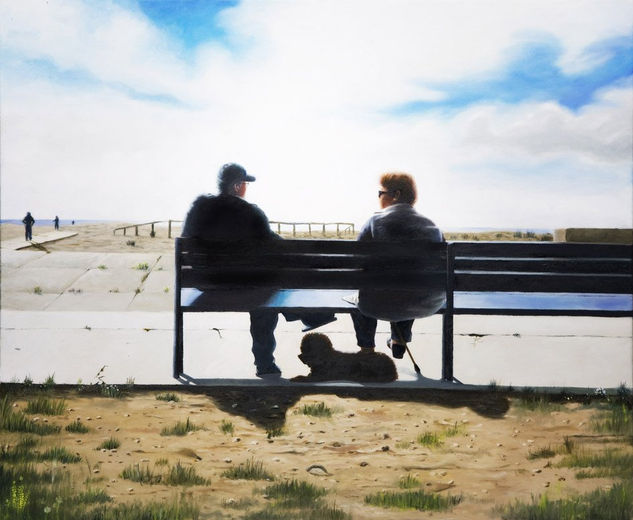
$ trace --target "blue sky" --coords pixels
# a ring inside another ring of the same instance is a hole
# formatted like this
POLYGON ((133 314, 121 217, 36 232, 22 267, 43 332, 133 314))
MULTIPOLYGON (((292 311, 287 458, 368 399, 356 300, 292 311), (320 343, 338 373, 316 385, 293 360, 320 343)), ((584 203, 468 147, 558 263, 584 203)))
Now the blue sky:
POLYGON ((249 189, 248 198, 262 207, 271 220, 363 222, 377 207, 375 194, 378 175, 387 170, 409 171, 417 178, 421 194, 418 210, 445 227, 494 227, 551 228, 569 226, 631 227, 633 218, 631 178, 633 99, 633 0, 575 0, 515 2, 492 0, 465 1, 347 0, 334 1, 248 0, 244 1, 160 0, 26 0, 2 3, 1 107, 3 115, 1 174, 2 218, 17 218, 28 209, 36 216, 143 220, 181 218, 197 193, 215 191, 215 171, 226 161, 238 161, 259 178, 249 189))

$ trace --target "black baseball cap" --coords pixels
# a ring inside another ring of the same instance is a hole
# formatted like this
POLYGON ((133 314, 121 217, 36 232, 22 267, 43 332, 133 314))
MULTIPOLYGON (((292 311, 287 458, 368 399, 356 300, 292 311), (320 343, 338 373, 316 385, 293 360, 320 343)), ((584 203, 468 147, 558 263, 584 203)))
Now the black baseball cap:
POLYGON ((226 185, 241 182, 252 182, 256 180, 256 178, 247 174, 246 170, 241 166, 235 163, 227 163, 221 167, 218 173, 218 181, 222 184, 226 185))

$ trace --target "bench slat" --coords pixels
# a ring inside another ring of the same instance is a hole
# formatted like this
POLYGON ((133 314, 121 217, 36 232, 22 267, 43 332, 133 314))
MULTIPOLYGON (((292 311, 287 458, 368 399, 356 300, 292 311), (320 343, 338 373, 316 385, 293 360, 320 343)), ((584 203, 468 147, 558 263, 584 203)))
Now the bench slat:
POLYGON ((503 258, 496 259, 488 258, 455 258, 455 269, 463 271, 507 271, 530 272, 563 273, 608 274, 631 274, 631 261, 622 259, 601 260, 564 258, 550 259, 520 258, 513 259, 503 258))
POLYGON ((565 274, 496 272, 497 273, 479 272, 462 272, 456 271, 454 281, 454 286, 456 291, 499 291, 564 293, 568 292, 591 293, 631 293, 631 276, 625 275, 612 275, 596 274, 589 276, 582 274, 565 274))
POLYGON ((580 258, 592 258, 596 259, 607 258, 615 258, 630 259, 632 246, 623 244, 601 244, 567 243, 519 242, 451 242, 455 257, 515 257, 552 258, 557 257, 580 258))

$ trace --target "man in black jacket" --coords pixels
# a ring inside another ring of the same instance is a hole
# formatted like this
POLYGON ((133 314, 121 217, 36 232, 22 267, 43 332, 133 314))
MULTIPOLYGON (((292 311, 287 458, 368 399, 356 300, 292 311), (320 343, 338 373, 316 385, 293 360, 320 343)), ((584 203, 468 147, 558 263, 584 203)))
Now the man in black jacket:
MULTIPOLYGON (((218 174, 219 195, 201 195, 193 203, 186 217, 182 233, 182 237, 195 237, 204 239, 237 240, 251 239, 255 240, 280 239, 270 228, 268 219, 263 211, 255 205, 247 202, 244 198, 249 183, 255 181, 255 177, 248 175, 245 169, 238 164, 231 163, 223 165, 218 174)), ((250 310, 252 348, 258 377, 280 377, 281 371, 275 363, 273 354, 276 346, 274 331, 278 321, 278 312, 264 309, 250 310)), ((285 314, 286 319, 290 321, 301 319, 305 325, 304 332, 318 327, 336 319, 332 314, 319 314, 307 316, 297 316, 285 314)), ((260 297, 266 291, 259 291, 260 297)))

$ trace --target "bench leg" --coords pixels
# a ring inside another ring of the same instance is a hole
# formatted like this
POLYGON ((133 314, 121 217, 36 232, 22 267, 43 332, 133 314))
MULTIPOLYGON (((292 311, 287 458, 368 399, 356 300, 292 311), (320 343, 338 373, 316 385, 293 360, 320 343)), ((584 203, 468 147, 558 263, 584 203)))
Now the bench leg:
POLYGON ((452 382, 454 378, 453 373, 453 316, 450 312, 443 315, 443 322, 442 369, 442 380, 452 382))
POLYGON ((173 369, 173 378, 179 379, 183 372, 183 312, 178 308, 175 312, 174 337, 174 346, 173 369))

